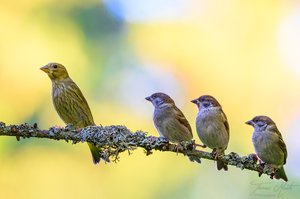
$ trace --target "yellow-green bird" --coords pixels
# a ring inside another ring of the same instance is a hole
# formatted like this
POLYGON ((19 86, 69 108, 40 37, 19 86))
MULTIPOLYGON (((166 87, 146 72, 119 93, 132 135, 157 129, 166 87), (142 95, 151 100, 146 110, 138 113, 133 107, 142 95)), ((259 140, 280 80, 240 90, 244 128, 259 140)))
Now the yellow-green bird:
MULTIPOLYGON (((58 114, 63 121, 66 125, 71 124, 77 128, 82 128, 88 126, 95 125, 90 109, 87 102, 79 88, 74 81, 70 78, 66 69, 62 64, 56 63, 48 63, 48 64, 40 68, 43 71, 48 75, 52 82, 52 100, 55 108, 58 114)), ((87 142, 92 154, 94 164, 98 164, 100 161, 100 152, 98 148, 92 143, 87 142)))

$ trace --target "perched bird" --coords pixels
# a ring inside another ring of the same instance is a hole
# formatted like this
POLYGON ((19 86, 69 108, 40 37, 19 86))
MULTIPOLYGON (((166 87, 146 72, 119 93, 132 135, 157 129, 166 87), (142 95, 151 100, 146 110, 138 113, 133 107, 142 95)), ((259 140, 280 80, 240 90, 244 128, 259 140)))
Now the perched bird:
POLYGON ((193 103, 197 105, 198 109, 198 113, 196 119, 196 129, 199 137, 202 143, 212 149, 213 149, 213 155, 217 162, 217 169, 219 170, 223 169, 226 171, 228 170, 228 166, 222 161, 218 159, 221 156, 223 156, 228 144, 229 140, 229 125, 225 114, 223 111, 221 106, 215 98, 209 95, 204 95, 200 97, 191 101, 193 103))
POLYGON ((282 179, 285 181, 289 181, 285 173, 283 166, 286 162, 287 156, 287 150, 281 134, 276 126, 276 125, 272 119, 266 116, 257 116, 250 120, 245 123, 251 125, 254 129, 252 137, 252 141, 257 155, 259 159, 268 164, 274 168, 274 177, 277 179, 282 179))
MULTIPOLYGON (((161 137, 165 137, 167 139, 171 142, 176 143, 180 146, 180 142, 185 141, 191 141, 193 137, 191 127, 181 110, 177 108, 173 99, 166 94, 162 93, 155 93, 150 96, 145 98, 146 100, 150 101, 153 105, 155 109, 154 110, 153 118, 154 124, 158 132, 161 137)), ((200 163, 200 160, 195 157, 188 157, 192 161, 196 161, 200 163)))
MULTIPOLYGON (((77 128, 82 128, 88 126, 95 125, 90 109, 87 102, 79 88, 71 78, 70 78, 66 69, 62 64, 56 63, 48 63, 48 64, 40 68, 43 71, 48 75, 52 82, 52 100, 55 108, 58 114, 65 124, 71 124, 77 128)), ((92 143, 88 143, 88 145, 92 154, 94 165, 100 162, 100 152, 98 148, 92 143)))

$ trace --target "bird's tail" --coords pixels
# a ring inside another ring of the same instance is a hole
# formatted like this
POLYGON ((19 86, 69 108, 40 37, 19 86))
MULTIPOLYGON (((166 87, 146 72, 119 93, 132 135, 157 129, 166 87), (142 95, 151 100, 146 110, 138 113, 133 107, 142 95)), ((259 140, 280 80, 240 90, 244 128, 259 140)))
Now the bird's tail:
POLYGON ((192 156, 188 156, 189 160, 192 162, 196 162, 200 164, 201 164, 201 158, 200 157, 192 156))
POLYGON ((276 171, 274 178, 275 177, 277 179, 282 179, 287 182, 288 180, 288 179, 285 172, 283 167, 282 167, 280 168, 276 171))
POLYGON ((223 169, 224 171, 228 171, 228 165, 226 163, 219 159, 219 157, 225 156, 224 155, 224 150, 220 151, 216 151, 216 162, 215 162, 217 170, 221 170, 223 169))
POLYGON ((94 164, 98 164, 100 162, 101 156, 100 150, 92 143, 90 142, 88 142, 88 145, 90 149, 92 155, 93 161, 94 164))
POLYGON ((224 171, 228 171, 228 167, 226 163, 225 163, 221 160, 217 160, 216 163, 217 170, 219 170, 223 169, 224 171))

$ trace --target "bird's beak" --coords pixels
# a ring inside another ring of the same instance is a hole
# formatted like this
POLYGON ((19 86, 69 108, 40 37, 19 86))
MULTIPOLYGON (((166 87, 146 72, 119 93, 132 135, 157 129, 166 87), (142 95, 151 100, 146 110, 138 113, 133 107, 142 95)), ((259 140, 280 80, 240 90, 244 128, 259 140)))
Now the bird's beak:
POLYGON ((190 101, 193 102, 191 103, 198 104, 198 100, 196 99, 190 101))
POLYGON ((152 100, 150 96, 145 98, 146 100, 151 102, 152 100))
POLYGON ((246 120, 245 124, 253 126, 253 121, 251 120, 247 121, 246 120))
POLYGON ((46 73, 49 73, 49 69, 48 65, 46 65, 40 68, 40 69, 46 73))

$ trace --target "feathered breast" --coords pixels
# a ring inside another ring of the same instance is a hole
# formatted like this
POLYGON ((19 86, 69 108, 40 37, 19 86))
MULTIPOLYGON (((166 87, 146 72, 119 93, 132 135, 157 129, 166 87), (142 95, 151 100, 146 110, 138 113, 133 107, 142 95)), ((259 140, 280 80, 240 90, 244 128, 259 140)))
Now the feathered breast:
POLYGON ((89 107, 85 99, 78 86, 71 80, 67 81, 53 82, 52 89, 52 98, 54 106, 57 112, 63 121, 67 124, 72 124, 77 127, 80 128, 90 125, 94 124, 93 118, 89 107))

